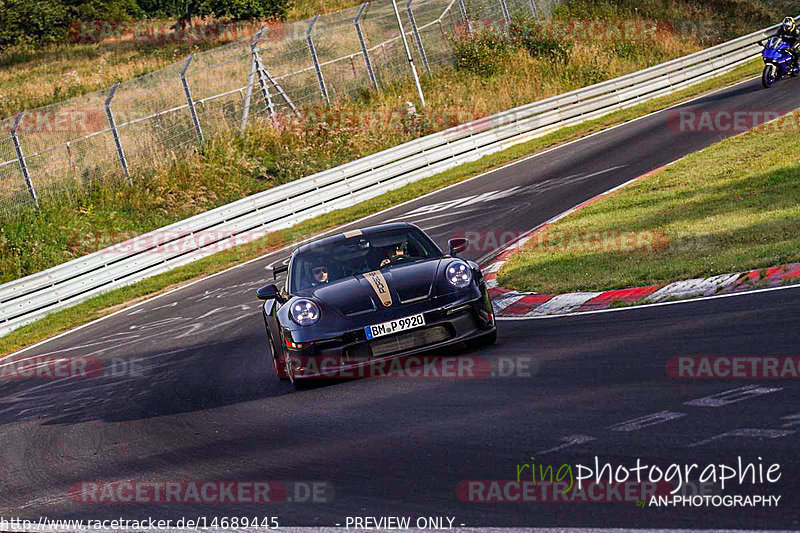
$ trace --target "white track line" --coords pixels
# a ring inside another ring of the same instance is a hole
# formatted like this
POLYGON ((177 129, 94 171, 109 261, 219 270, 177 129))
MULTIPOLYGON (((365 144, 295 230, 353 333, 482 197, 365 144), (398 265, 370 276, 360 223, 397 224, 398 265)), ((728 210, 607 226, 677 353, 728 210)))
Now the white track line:
POLYGON ((573 317, 605 313, 628 311, 656 307, 700 302, 710 300, 741 296, 747 296, 765 292, 790 289, 800 289, 800 284, 751 290, 743 292, 693 298, 689 299, 638 305, 623 307, 581 312, 569 313, 561 315, 548 315, 528 317, 496 317, 496 320, 501 321, 534 320, 559 318, 566 317, 573 317))

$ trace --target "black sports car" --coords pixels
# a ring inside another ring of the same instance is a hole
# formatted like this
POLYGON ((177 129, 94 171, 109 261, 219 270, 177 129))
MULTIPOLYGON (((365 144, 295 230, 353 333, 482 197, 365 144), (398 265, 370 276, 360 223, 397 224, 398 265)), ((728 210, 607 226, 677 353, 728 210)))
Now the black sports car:
POLYGON ((273 268, 274 277, 288 270, 285 286, 281 290, 273 283, 257 291, 259 299, 264 300, 263 311, 275 374, 281 379, 290 379, 297 387, 304 380, 341 375, 348 371, 384 360, 463 342, 473 346, 496 342, 497 333, 492 307, 482 274, 477 264, 457 258, 457 253, 466 249, 467 239, 452 239, 448 256, 418 227, 405 223, 393 223, 347 232, 304 245, 293 251, 289 263, 273 268))

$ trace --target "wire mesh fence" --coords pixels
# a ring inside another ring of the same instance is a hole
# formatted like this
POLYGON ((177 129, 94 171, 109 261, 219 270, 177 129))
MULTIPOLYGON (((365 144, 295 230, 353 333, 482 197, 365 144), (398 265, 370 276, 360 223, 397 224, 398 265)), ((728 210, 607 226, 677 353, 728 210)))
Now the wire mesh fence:
POLYGON ((0 139, 0 157, 4 162, 0 163, 0 209, 7 209, 16 206, 22 206, 27 207, 33 204, 33 200, 31 195, 27 194, 24 178, 19 165, 13 144, 12 138, 9 132, 5 131, 0 139))
POLYGON ((268 24, 257 33, 106 89, 22 113, 15 128, 6 120, 0 133, 0 216, 5 216, 13 209, 31 209, 42 203, 68 198, 102 180, 134 179, 160 162, 173 160, 199 146, 202 142, 225 131, 242 130, 256 119, 275 120, 317 107, 410 79, 414 67, 422 77, 454 63, 453 38, 487 24, 501 24, 510 17, 548 17, 559 0, 395 0, 378 0, 291 24, 268 24))

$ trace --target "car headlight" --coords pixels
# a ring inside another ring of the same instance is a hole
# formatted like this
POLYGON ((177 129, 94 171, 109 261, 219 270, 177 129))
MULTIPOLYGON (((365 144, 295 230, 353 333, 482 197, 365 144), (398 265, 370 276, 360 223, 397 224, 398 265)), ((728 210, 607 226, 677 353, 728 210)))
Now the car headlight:
POLYGON ((298 324, 302 326, 308 326, 317 322, 320 316, 320 309, 313 301, 303 299, 292 302, 290 313, 293 320, 298 324))
POLYGON ((457 288, 466 288, 472 281, 472 272, 469 266, 465 263, 461 261, 457 261, 452 263, 447 267, 446 276, 450 283, 457 288))

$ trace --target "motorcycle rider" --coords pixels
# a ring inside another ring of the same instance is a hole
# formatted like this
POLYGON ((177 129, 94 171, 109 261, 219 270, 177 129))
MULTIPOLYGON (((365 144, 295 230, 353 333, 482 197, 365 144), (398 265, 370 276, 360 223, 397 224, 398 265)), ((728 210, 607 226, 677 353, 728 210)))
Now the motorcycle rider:
POLYGON ((789 16, 784 19, 776 36, 787 42, 790 46, 789 52, 793 60, 793 69, 795 72, 798 68, 798 59, 800 56, 800 31, 793 17, 789 16))

